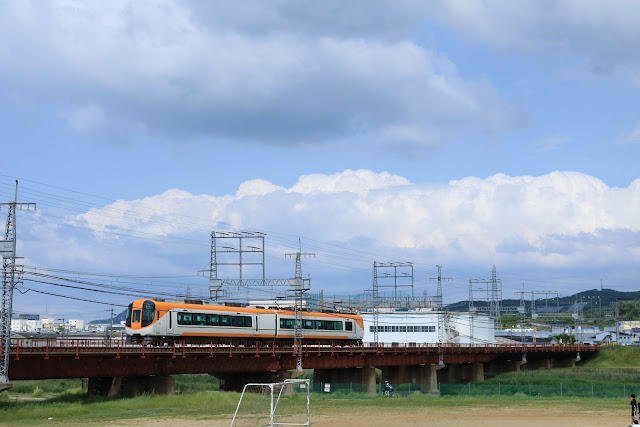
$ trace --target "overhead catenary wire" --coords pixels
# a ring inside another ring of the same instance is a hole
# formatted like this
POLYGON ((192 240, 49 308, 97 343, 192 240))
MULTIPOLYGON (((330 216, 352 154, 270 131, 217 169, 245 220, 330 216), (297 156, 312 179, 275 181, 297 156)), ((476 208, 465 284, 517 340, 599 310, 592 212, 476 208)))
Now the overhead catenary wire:
MULTIPOLYGON (((144 292, 149 292, 149 289, 138 289, 132 288, 128 286, 119 286, 108 283, 98 283, 91 281, 83 280, 79 278, 65 277, 33 272, 25 271, 25 280, 32 280, 27 276, 35 276, 40 278, 44 278, 54 280, 58 280, 98 287, 115 290, 127 291, 144 292)), ((157 290, 153 290, 159 294, 169 294, 169 292, 165 292, 157 290)), ((121 283, 124 285, 125 283, 121 283)), ((140 285, 139 283, 136 285, 140 285)))
POLYGON ((84 298, 73 297, 71 296, 58 294, 29 288, 25 291, 29 292, 29 291, 63 298, 68 299, 76 300, 86 302, 101 304, 112 306, 127 307, 127 305, 119 304, 111 302, 100 301, 92 300, 84 298))

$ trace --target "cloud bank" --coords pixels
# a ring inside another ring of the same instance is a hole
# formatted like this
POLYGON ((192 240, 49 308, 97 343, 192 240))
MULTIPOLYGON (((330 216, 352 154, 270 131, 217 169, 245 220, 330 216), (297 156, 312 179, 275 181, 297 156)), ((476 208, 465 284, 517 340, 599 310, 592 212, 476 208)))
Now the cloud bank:
POLYGON ((414 254, 418 261, 430 264, 443 263, 454 264, 471 262, 488 265, 492 263, 545 268, 578 268, 584 265, 611 266, 640 261, 640 179, 625 188, 610 188, 597 178, 574 172, 555 172, 538 177, 497 174, 486 178, 470 177, 439 185, 416 185, 400 176, 363 170, 346 171, 332 175, 303 175, 288 189, 260 179, 243 183, 235 195, 192 195, 183 191, 171 190, 159 195, 131 202, 118 202, 101 209, 94 209, 79 217, 99 234, 110 226, 165 236, 207 231, 205 223, 193 225, 168 221, 177 213, 185 213, 228 229, 274 231, 321 241, 329 241, 347 245, 353 241, 369 241, 368 252, 392 255, 394 251, 414 254))

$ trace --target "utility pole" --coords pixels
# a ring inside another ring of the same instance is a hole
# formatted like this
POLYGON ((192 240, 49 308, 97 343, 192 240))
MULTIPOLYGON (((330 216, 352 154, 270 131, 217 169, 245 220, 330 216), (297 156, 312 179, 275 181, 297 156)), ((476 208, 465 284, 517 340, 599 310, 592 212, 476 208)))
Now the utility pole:
POLYGON ((304 279, 302 278, 301 259, 303 257, 315 257, 315 253, 303 253, 301 249, 301 240, 299 237, 299 250, 295 253, 285 254, 285 257, 290 257, 295 256, 296 261, 295 272, 295 278, 291 281, 293 286, 295 301, 294 346, 296 350, 296 371, 302 371, 302 352, 303 330, 302 320, 303 300, 303 294, 310 288, 304 286, 304 279))
POLYGON ((520 302, 520 306, 518 307, 518 311, 520 314, 520 325, 521 339, 521 343, 524 343, 525 339, 524 325, 525 321, 526 311, 526 307, 524 297, 525 292, 524 288, 524 284, 523 282, 522 287, 520 302))
POLYGON ((299 278, 302 279, 301 262, 301 258, 304 257, 315 257, 315 253, 302 253, 301 248, 301 240, 299 237, 299 248, 298 252, 294 253, 289 253, 285 254, 285 257, 291 257, 295 256, 296 263, 295 270, 295 278, 299 278))
POLYGON ((430 278, 431 281, 437 280, 437 289, 435 302, 438 308, 442 308, 443 304, 442 283, 442 281, 450 281, 454 280, 450 277, 442 277, 441 272, 441 270, 442 266, 438 265, 436 265, 436 266, 438 270, 438 274, 437 278, 430 278))
POLYGON ((111 343, 111 341, 113 337, 113 320, 114 310, 112 307, 110 310, 110 316, 111 324, 109 334, 109 340, 111 343))
POLYGON ((619 342, 619 306, 618 301, 616 298, 615 314, 616 334, 616 346, 619 342))
POLYGON ((502 298, 502 284, 501 279, 497 279, 496 268, 495 264, 492 269, 492 278, 491 282, 492 284, 491 290, 490 307, 490 316, 500 322, 501 309, 500 309, 502 298))
POLYGON ((19 273, 16 267, 16 247, 17 243, 16 222, 16 208, 22 209, 26 207, 27 210, 36 207, 36 203, 18 203, 18 181, 16 178, 15 195, 14 201, 7 203, 1 203, 0 206, 8 206, 8 212, 4 240, 0 240, 0 255, 2 255, 3 261, 2 294, 2 303, 0 317, 1 328, 0 335, 0 340, 2 343, 2 360, 0 360, 0 390, 4 389, 11 388, 8 375, 9 371, 10 344, 13 291, 18 282, 19 273))
POLYGON ((377 347, 379 340, 379 303, 380 303, 378 291, 379 291, 378 283, 377 268, 377 262, 374 260, 373 273, 372 298, 373 311, 374 335, 374 341, 377 347))
POLYGON ((444 320, 442 315, 443 307, 442 281, 450 281, 454 279, 447 277, 443 278, 441 272, 442 266, 436 265, 438 270, 438 274, 437 278, 430 278, 430 282, 431 281, 437 280, 437 288, 435 301, 434 301, 437 307, 440 311, 437 318, 438 320, 438 342, 442 344, 444 337, 444 320))
POLYGON ((469 281, 469 317, 470 339, 470 344, 473 345, 474 343, 474 313, 476 312, 476 308, 473 302, 473 288, 472 284, 473 282, 471 278, 469 281))
MULTIPOLYGON (((574 319, 574 334, 576 335, 578 334, 577 330, 579 321, 581 320, 580 317, 580 308, 579 308, 577 295, 576 293, 574 307, 574 313, 571 315, 574 319)), ((580 337, 576 337, 576 341, 580 343, 582 335, 580 331, 580 337)))

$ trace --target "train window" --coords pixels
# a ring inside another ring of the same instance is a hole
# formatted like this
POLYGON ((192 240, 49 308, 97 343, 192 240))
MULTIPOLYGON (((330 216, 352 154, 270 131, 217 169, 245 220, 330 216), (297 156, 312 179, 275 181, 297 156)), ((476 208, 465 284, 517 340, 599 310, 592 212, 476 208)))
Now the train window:
POLYGON ((219 324, 219 316, 216 314, 211 314, 207 315, 207 325, 212 326, 218 326, 219 324))
POLYGON ((222 326, 231 326, 231 320, 229 315, 220 315, 219 318, 219 325, 222 326))
POLYGON ((341 321, 323 321, 322 329, 327 330, 342 330, 343 326, 341 321))
POLYGON ((177 321, 178 325, 191 325, 192 323, 192 314, 190 313, 178 313, 177 317, 177 321))
POLYGON ((141 314, 141 310, 134 310, 133 313, 132 317, 132 321, 133 323, 137 323, 140 322, 141 314))
POLYGON ((314 329, 323 329, 323 321, 317 320, 315 321, 314 322, 314 329))
POLYGON ((195 314, 194 317, 194 324, 197 325, 206 325, 206 314, 195 314))
POLYGON ((143 327, 151 325, 153 323, 155 316, 155 303, 149 300, 145 300, 142 307, 142 311, 141 326, 143 327))
POLYGON ((351 321, 347 321, 346 323, 345 321, 345 330, 350 331, 354 330, 353 329, 353 325, 351 321))
POLYGON ((314 329, 314 321, 312 320, 304 320, 303 323, 303 328, 306 329, 314 329))
POLYGON ((281 318, 280 321, 280 328, 283 329, 295 329, 295 319, 285 319, 281 318))
POLYGON ((234 326, 243 327, 251 327, 252 325, 252 318, 248 316, 234 316, 234 326))

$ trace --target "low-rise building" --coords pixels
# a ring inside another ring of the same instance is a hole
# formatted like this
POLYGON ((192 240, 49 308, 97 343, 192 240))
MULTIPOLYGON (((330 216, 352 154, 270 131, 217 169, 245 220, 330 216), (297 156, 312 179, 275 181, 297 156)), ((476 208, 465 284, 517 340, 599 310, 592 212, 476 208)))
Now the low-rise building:
POLYGON ((68 329, 72 331, 83 331, 85 328, 84 320, 78 319, 70 319, 68 322, 68 329))
POLYGON ((464 313, 448 313, 436 311, 418 309, 407 311, 383 311, 378 313, 377 326, 374 314, 370 313, 363 313, 364 331, 363 343, 375 343, 375 333, 377 327, 378 343, 406 344, 410 345, 443 343, 478 344, 495 343, 494 326, 493 319, 483 315, 464 313))

